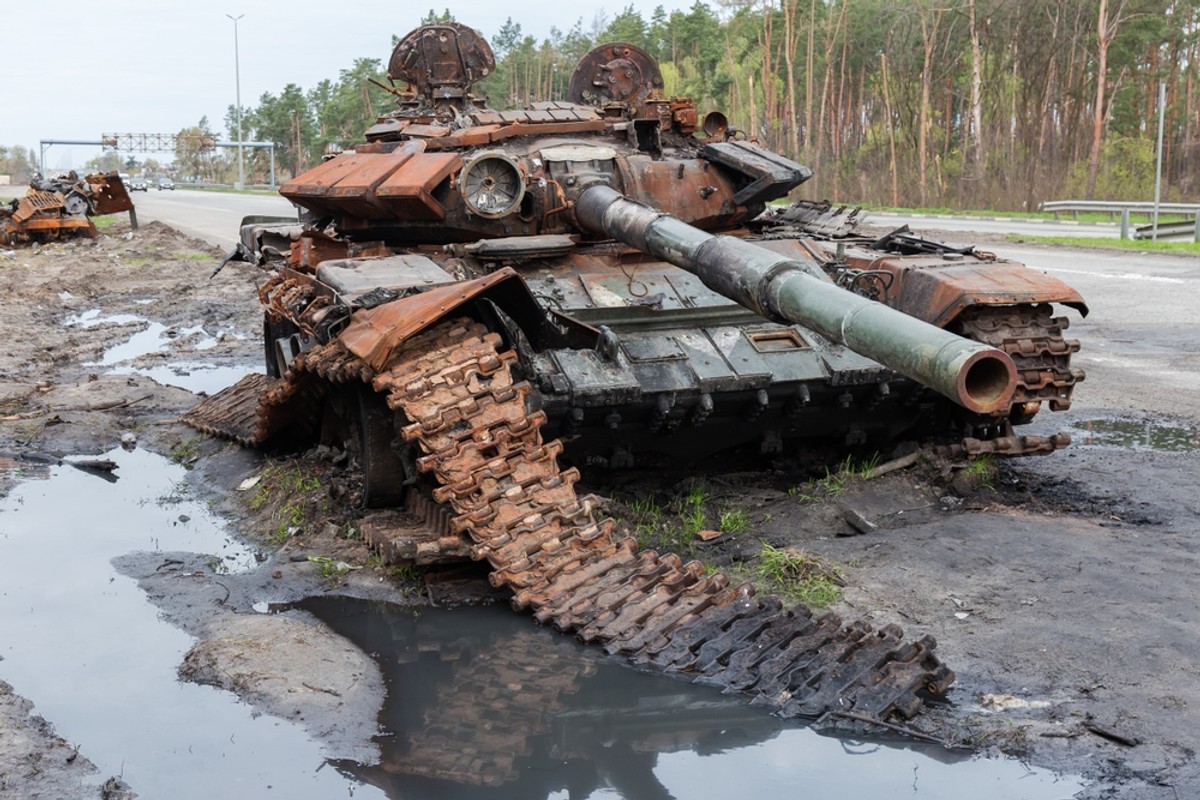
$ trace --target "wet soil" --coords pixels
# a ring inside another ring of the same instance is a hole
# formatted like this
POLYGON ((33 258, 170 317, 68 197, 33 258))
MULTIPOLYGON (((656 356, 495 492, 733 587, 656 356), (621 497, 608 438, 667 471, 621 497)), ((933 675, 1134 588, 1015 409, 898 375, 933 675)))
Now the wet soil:
MULTIPOLYGON (((1009 462, 984 475, 968 475, 962 465, 927 459, 879 478, 852 477, 831 491, 813 464, 792 462, 733 469, 726 463, 688 472, 585 476, 627 526, 636 524, 631 508, 646 497, 665 507, 701 482, 710 519, 728 510, 745 516, 744 529, 693 545, 695 556, 734 567, 767 544, 807 550, 843 565, 844 598, 833 608, 844 616, 902 625, 913 637, 931 633, 959 679, 946 704, 932 706, 916 723, 933 736, 1018 755, 1033 764, 1084 775, 1091 783, 1083 798, 1171 798, 1189 796, 1200 784, 1194 757, 1200 742, 1194 709, 1200 705, 1200 578, 1194 544, 1200 518, 1200 459, 1195 448, 1140 448, 1086 443, 1050 457, 1009 462)), ((256 615, 255 600, 268 595, 282 605, 325 592, 409 604, 494 599, 472 569, 451 574, 432 586, 376 564, 354 532, 355 477, 336 451, 261 455, 198 435, 175 420, 198 400, 188 376, 170 365, 203 363, 251 371, 261 362, 255 268, 234 263, 210 279, 221 253, 155 223, 135 232, 118 223, 96 240, 79 240, 0 253, 6 295, 0 320, 0 491, 62 457, 98 456, 119 446, 147 448, 190 467, 190 481, 264 556, 261 566, 233 577, 190 554, 121 558, 116 568, 135 579, 168 619, 200 640, 179 666, 182 678, 231 688, 267 713, 300 719, 336 758, 365 753, 382 693, 371 667, 335 636, 294 615, 256 615), (104 363, 107 352, 155 324, 162 326, 162 347, 117 363, 104 363)), ((0 687, 0 795, 95 798, 78 774, 91 766, 17 695, 0 687)), ((1092 374, 1087 382, 1088 404, 1049 422, 1055 430, 1106 417, 1106 398, 1120 396, 1123 387, 1092 374)), ((1197 419, 1184 416, 1163 422, 1196 442, 1197 419)))

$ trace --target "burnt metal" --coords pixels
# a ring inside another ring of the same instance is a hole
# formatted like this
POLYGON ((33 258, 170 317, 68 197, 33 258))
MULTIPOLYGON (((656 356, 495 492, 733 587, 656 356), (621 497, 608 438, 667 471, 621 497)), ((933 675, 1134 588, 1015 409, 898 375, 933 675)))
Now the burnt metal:
POLYGON ((413 31, 397 43, 388 64, 388 77, 393 80, 401 80, 413 86, 420 94, 432 99, 463 97, 470 85, 491 73, 495 68, 494 56, 486 40, 471 28, 457 23, 447 22, 442 24, 424 26, 413 31))
POLYGON ((90 217, 129 211, 132 228, 137 226, 133 203, 118 173, 91 174, 81 178, 73 171, 68 174, 51 178, 34 177, 25 196, 12 201, 9 206, 0 206, 0 243, 8 246, 78 235, 95 237, 98 232, 90 217))
POLYGON ((601 44, 585 55, 577 65, 571 77, 569 91, 572 101, 584 105, 604 106, 609 104, 624 105, 642 101, 653 94, 661 93, 663 81, 658 65, 653 58, 642 49, 624 42, 601 44))
MULTIPOLYGON (((912 717, 920 710, 922 693, 943 693, 953 683, 953 674, 933 653, 933 639, 907 643, 895 625, 876 630, 861 620, 846 625, 833 613, 816 620, 803 604, 785 610, 777 597, 758 598, 752 585, 731 589, 725 574, 708 574, 700 564, 650 550, 639 551, 632 540, 617 540, 612 522, 592 523, 586 510, 589 502, 572 488, 578 474, 557 464, 558 443, 541 444, 542 415, 529 415, 524 407, 529 387, 513 380, 513 355, 499 351, 500 338, 468 319, 458 318, 412 336, 377 369, 369 368, 336 341, 306 351, 263 397, 259 434, 277 430, 295 415, 296 399, 317 389, 311 378, 373 385, 411 422, 402 435, 426 453, 417 466, 439 480, 433 497, 454 510, 448 529, 466 534, 474 544, 472 556, 490 563, 494 585, 512 590, 514 606, 529 609, 536 620, 641 662, 749 694, 781 714, 816 717, 829 710, 856 711, 880 720, 912 717)), ((366 518, 367 537, 386 559, 428 561, 439 558, 439 547, 461 551, 462 543, 454 534, 419 538, 377 514, 366 518)), ((198 409, 188 421, 215 430, 220 422, 198 409)), ((251 389, 260 388, 254 376, 242 382, 251 389)))
POLYGON ((667 214, 625 198, 606 185, 594 185, 579 194, 574 208, 582 227, 608 235, 697 275, 708 287, 760 312, 766 318, 803 325, 840 344, 844 344, 938 391, 973 412, 985 414, 1010 408, 1017 378, 1011 358, 1001 350, 950 333, 883 305, 837 289, 810 259, 787 258, 733 236, 716 237, 684 224, 667 214))
POLYGON ((536 619, 644 664, 749 693, 783 714, 855 713, 878 721, 917 714, 925 692, 944 693, 954 676, 936 657, 934 642, 784 604, 671 555, 641 550, 575 490, 581 473, 558 462, 618 469, 649 459, 683 462, 735 448, 776 455, 815 440, 845 448, 882 449, 899 439, 924 441, 957 455, 1046 453, 1067 444, 1068 436, 1023 436, 1018 428, 1044 409, 1066 409, 1083 374, 1070 363, 1077 349, 1056 306, 1087 312, 1081 296, 1045 274, 974 249, 926 244, 902 231, 873 244, 853 231, 858 210, 800 203, 768 212, 767 203, 797 189, 811 174, 807 167, 757 145, 716 111, 701 120, 692 99, 663 97, 661 75, 649 55, 625 43, 604 44, 583 58, 572 79, 572 101, 549 100, 510 110, 494 110, 468 91, 495 66, 485 41, 464 25, 420 27, 397 44, 388 74, 409 87, 366 133, 367 141, 288 181, 280 191, 302 209, 300 222, 248 220, 236 257, 262 266, 265 371, 200 404, 184 421, 251 446, 303 447, 319 440, 350 442, 356 429, 367 505, 388 505, 363 519, 366 538, 388 560, 433 564, 467 557, 488 562, 491 582, 536 619))

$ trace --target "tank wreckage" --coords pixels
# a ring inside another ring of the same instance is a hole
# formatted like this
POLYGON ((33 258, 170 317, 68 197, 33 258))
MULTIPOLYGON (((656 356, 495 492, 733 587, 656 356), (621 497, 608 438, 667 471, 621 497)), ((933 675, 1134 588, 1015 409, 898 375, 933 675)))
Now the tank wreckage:
POLYGON ((184 418, 196 428, 253 446, 298 447, 319 442, 343 445, 362 469, 365 537, 388 561, 426 563, 467 558, 488 562, 491 580, 538 620, 643 664, 747 693, 784 715, 852 714, 859 719, 910 718, 954 682, 931 637, 906 642, 900 628, 814 615, 671 554, 645 550, 616 534, 613 520, 593 520, 593 499, 576 493, 579 470, 559 462, 621 469, 650 453, 684 461, 735 447, 779 454, 808 440, 856 447, 910 438, 939 443, 959 453, 1045 454, 1070 440, 1015 433, 1044 407, 1066 409, 1082 373, 1069 365, 1078 344, 1062 337, 1068 321, 1053 312, 1054 303, 1087 313, 1078 293, 1042 273, 970 248, 955 249, 899 231, 875 240, 853 235, 856 211, 803 202, 767 208, 811 177, 810 169, 748 140, 715 111, 701 119, 691 99, 664 97, 659 67, 648 54, 626 43, 605 44, 585 55, 571 77, 569 102, 540 102, 520 111, 493 111, 469 88, 495 67, 489 45, 471 28, 449 23, 421 27, 397 43, 387 70, 400 105, 366 132, 366 141, 285 183, 280 192, 304 210, 301 223, 248 219, 233 257, 263 265, 265 370, 204 401, 184 418), (423 519, 421 536, 399 520, 423 519))
POLYGON ((129 211, 135 229, 134 205, 118 173, 91 174, 81 178, 73 171, 65 175, 47 179, 35 175, 25 196, 11 201, 8 205, 0 205, 0 243, 9 246, 78 235, 95 237, 98 232, 90 217, 129 211))

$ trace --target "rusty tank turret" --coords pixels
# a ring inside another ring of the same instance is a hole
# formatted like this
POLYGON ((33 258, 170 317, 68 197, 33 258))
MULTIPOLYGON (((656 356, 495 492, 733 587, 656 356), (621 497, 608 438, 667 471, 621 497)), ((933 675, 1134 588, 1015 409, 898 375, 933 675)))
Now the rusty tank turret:
POLYGON ((388 560, 424 562, 468 557, 489 562, 492 582, 538 618, 642 663, 692 672, 727 687, 753 692, 784 713, 817 715, 836 707, 880 719, 915 714, 923 691, 942 692, 954 677, 934 656, 932 639, 904 644, 899 630, 812 616, 689 564, 617 539, 611 521, 594 522, 589 500, 575 494, 576 468, 623 468, 648 459, 688 460, 733 448, 783 454, 809 441, 878 448, 902 438, 938 442, 953 452, 1023 454, 1053 451, 1069 438, 1021 436, 1014 430, 1045 406, 1065 409, 1082 374, 1068 363, 1078 344, 1062 337, 1068 322, 1052 312, 1055 303, 1087 313, 1079 294, 1044 274, 981 252, 931 243, 902 230, 877 239, 853 234, 856 211, 803 202, 772 207, 812 176, 806 167, 754 143, 716 111, 701 117, 691 99, 666 97, 656 61, 632 44, 606 43, 584 56, 571 77, 569 99, 498 112, 470 90, 495 67, 490 47, 469 27, 448 23, 421 27, 398 42, 387 68, 399 106, 366 131, 366 141, 285 183, 280 192, 303 210, 300 223, 249 221, 234 255, 269 268, 259 295, 264 305, 265 374, 249 377, 190 412, 189 424, 249 444, 344 443, 362 470, 364 505, 387 509, 402 505, 429 520, 427 533, 402 532, 386 509, 363 517, 363 534, 388 560))

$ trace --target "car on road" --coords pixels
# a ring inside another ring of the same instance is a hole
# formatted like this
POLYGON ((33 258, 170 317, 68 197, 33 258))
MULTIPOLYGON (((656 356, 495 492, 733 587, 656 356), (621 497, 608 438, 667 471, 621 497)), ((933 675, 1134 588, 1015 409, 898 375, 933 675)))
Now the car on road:
POLYGON ((148 191, 148 185, 144 177, 131 177, 126 183, 129 191, 148 191))
POLYGON ((157 184, 157 188, 160 190, 175 190, 175 184, 172 179, 165 177, 159 177, 157 184))

